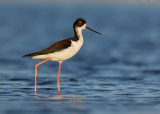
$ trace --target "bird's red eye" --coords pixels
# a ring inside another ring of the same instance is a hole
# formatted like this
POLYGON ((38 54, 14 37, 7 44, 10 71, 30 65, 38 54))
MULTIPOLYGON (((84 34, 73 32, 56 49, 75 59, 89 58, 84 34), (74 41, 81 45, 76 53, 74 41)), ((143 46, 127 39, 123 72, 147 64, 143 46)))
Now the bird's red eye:
POLYGON ((79 22, 79 25, 82 25, 82 22, 79 22))

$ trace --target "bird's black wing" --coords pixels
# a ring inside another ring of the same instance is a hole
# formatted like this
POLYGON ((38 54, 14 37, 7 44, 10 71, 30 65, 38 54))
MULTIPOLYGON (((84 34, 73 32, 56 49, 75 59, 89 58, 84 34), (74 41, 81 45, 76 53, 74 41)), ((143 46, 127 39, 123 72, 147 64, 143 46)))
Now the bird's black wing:
POLYGON ((67 39, 57 42, 56 43, 41 51, 30 54, 25 55, 22 57, 31 57, 39 55, 47 54, 57 52, 67 48, 70 46, 71 46, 71 39, 73 38, 68 38, 70 39, 67 39))

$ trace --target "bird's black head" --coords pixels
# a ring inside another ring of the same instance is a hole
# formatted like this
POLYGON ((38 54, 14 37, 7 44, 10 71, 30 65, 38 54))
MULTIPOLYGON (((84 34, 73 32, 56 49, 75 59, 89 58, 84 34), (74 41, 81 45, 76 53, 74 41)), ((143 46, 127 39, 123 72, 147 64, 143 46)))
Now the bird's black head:
POLYGON ((102 35, 102 34, 92 29, 87 26, 86 25, 86 21, 84 19, 80 18, 78 18, 74 23, 73 25, 74 29, 80 30, 87 29, 88 29, 98 34, 102 35))
POLYGON ((73 26, 76 27, 76 26, 79 27, 84 26, 82 25, 86 24, 86 21, 84 19, 80 18, 79 18, 74 22, 73 26))

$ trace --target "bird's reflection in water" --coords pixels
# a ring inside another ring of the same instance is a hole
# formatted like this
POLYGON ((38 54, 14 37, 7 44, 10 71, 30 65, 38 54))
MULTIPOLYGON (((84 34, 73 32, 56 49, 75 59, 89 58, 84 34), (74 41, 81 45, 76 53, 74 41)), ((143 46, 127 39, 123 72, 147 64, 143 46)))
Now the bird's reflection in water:
POLYGON ((38 99, 42 99, 54 101, 67 101, 65 100, 70 101, 71 101, 79 103, 86 98, 84 97, 82 97, 74 94, 72 95, 36 95, 35 98, 38 99))

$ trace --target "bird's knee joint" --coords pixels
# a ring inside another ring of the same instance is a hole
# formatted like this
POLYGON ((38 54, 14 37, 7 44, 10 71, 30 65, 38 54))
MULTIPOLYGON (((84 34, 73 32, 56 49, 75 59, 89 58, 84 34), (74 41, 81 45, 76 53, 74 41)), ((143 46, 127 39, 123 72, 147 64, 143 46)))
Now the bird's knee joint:
POLYGON ((37 65, 36 63, 35 67, 39 66, 37 65))

